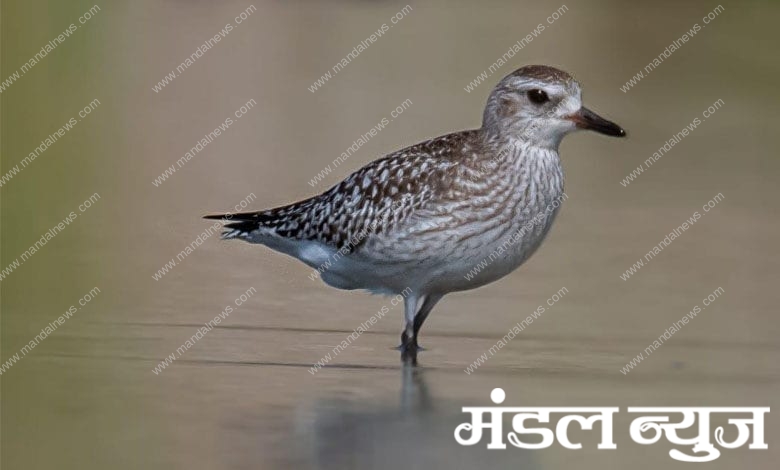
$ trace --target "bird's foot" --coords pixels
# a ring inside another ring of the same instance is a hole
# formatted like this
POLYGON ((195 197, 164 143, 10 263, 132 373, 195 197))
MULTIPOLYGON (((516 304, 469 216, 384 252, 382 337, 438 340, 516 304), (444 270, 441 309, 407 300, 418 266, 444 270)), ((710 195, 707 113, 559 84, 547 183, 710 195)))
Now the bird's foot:
POLYGON ((424 350, 418 343, 416 334, 412 335, 404 331, 401 336, 401 344, 396 348, 401 351, 408 350, 414 349, 412 350, 420 351, 424 350))
POLYGON ((409 352, 407 353, 402 353, 401 360, 402 363, 414 367, 418 366, 418 364, 417 355, 415 351, 414 353, 409 352))
POLYGON ((398 348, 401 352, 401 361, 406 364, 417 365, 417 353, 423 349, 418 345, 416 336, 409 336, 405 331, 401 338, 401 344, 398 348))

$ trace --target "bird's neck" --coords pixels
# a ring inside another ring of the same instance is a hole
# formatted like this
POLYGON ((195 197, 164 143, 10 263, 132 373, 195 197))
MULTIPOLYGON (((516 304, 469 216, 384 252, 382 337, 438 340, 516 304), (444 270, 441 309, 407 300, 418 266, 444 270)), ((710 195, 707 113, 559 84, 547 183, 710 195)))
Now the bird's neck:
POLYGON ((486 147, 491 148, 492 159, 509 162, 514 166, 526 165, 532 160, 537 160, 545 166, 560 165, 560 159, 558 153, 558 147, 557 143, 546 142, 537 142, 532 139, 528 139, 509 133, 492 133, 486 132, 483 134, 486 147))
POLYGON ((545 134, 533 127, 525 127, 516 129, 512 128, 503 128, 492 126, 482 128, 482 134, 485 141, 495 146, 506 148, 520 147, 537 149, 545 153, 551 151, 557 155, 559 146, 563 136, 556 133, 545 134))

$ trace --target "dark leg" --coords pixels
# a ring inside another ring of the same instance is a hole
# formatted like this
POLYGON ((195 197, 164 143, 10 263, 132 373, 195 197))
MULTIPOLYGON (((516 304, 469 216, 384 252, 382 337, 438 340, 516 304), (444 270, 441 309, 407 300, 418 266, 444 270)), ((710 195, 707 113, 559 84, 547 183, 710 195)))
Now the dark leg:
POLYGON ((431 294, 426 297, 414 319, 413 330, 413 339, 416 345, 417 343, 417 339, 420 329, 435 305, 444 296, 440 294, 431 294))
MULTIPOLYGON (((405 340, 407 341, 400 346, 401 352, 401 360, 404 364, 408 364, 413 366, 417 366, 417 355, 419 348, 414 340, 405 340)), ((404 337, 402 334, 402 341, 404 341, 404 337)))
POLYGON ((439 294, 432 294, 423 297, 420 307, 417 309, 418 299, 409 296, 406 303, 405 328, 401 336, 401 345, 399 348, 402 352, 402 361, 406 363, 417 364, 417 352, 422 349, 418 346, 417 337, 420 329, 425 320, 435 305, 443 296, 439 294))
POLYGON ((417 354, 418 348, 414 333, 414 319, 418 309, 418 304, 421 298, 414 294, 410 294, 405 299, 405 315, 404 330, 401 336, 401 344, 399 347, 402 353, 401 358, 404 363, 413 365, 417 365, 417 354))

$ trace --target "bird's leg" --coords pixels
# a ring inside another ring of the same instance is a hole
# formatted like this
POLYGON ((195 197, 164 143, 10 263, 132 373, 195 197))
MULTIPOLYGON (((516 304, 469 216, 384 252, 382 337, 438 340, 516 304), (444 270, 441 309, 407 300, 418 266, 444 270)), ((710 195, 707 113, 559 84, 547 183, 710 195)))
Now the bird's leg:
POLYGON ((441 294, 430 294, 425 297, 419 310, 414 318, 413 325, 413 339, 414 343, 420 351, 424 349, 419 346, 417 340, 420 329, 435 305, 444 296, 441 294))
POLYGON ((419 346, 417 338, 420 329, 435 305, 444 296, 441 294, 430 294, 418 298, 411 295, 406 298, 405 305, 405 321, 404 330, 401 336, 401 345, 399 348, 402 352, 402 360, 414 364, 417 362, 417 352, 424 349, 419 346))
MULTIPOLYGON (((404 318, 404 329, 401 336, 401 349, 409 349, 413 343, 414 336, 414 319, 418 309, 418 305, 421 298, 414 294, 411 294, 405 297, 404 302, 405 311, 404 318)), ((416 342, 414 346, 416 349, 416 342)))
POLYGON ((402 353, 402 362, 414 365, 417 363, 417 352, 418 348, 414 331, 414 322, 415 316, 418 310, 417 308, 420 298, 414 294, 410 294, 405 299, 405 316, 404 329, 401 336, 401 344, 399 348, 402 353))
POLYGON ((401 355, 401 359, 402 363, 407 364, 413 366, 418 366, 417 356, 418 350, 415 346, 410 346, 410 347, 402 349, 401 355))

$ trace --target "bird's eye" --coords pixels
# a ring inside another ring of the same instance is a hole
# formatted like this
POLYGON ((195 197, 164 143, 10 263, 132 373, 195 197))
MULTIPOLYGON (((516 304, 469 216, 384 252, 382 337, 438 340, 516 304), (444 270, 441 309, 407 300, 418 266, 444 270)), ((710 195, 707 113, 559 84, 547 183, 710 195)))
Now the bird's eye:
POLYGON ((527 95, 530 101, 536 104, 542 104, 548 102, 549 98, 545 91, 538 89, 532 89, 527 92, 527 95))

